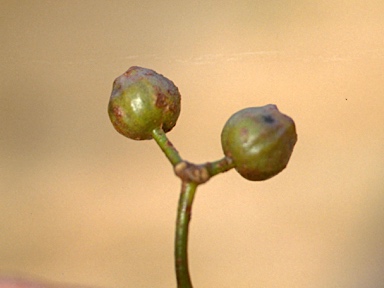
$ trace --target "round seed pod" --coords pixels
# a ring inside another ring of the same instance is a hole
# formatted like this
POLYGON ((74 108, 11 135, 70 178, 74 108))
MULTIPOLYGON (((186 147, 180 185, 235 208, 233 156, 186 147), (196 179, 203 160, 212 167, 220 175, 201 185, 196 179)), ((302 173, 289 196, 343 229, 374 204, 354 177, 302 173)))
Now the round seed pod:
POLYGON ((286 167, 292 153, 297 137, 294 121, 289 117, 279 112, 275 105, 270 104, 262 107, 252 107, 241 110, 231 116, 226 123, 221 134, 221 142, 223 151, 225 155, 233 160, 237 171, 240 175, 249 180, 256 181, 266 180, 274 176, 280 172, 286 167))
POLYGON ((170 131, 175 125, 180 113, 181 105, 181 96, 177 88, 172 81, 152 70, 140 67, 133 66, 123 74, 115 79, 108 107, 108 113, 111 121, 114 127, 118 132, 127 137, 136 140, 141 140, 152 139, 152 131, 157 128, 161 128, 166 132, 170 131))

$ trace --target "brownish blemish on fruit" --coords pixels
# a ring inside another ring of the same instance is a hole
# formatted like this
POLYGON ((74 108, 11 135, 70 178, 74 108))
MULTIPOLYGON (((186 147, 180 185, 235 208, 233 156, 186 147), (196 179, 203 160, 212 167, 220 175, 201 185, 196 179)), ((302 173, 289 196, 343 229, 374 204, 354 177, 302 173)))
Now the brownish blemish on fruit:
POLYGON ((113 109, 113 114, 118 118, 122 118, 124 115, 124 113, 122 109, 121 108, 121 107, 114 106, 113 109))
POLYGON ((249 131, 248 128, 244 127, 243 127, 240 132, 240 140, 241 138, 244 142, 244 139, 247 139, 249 135, 249 131))
POLYGON ((156 89, 156 99, 155 106, 159 108, 162 108, 167 106, 167 96, 160 91, 158 90, 160 89, 156 89))

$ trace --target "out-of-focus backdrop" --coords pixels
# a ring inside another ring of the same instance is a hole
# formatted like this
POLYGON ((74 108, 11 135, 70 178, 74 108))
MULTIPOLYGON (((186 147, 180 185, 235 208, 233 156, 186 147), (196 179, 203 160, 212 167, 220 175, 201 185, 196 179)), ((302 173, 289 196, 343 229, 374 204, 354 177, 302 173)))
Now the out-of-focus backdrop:
POLYGON ((107 107, 113 80, 133 65, 151 68, 175 82, 182 95, 182 111, 176 126, 168 135, 185 159, 197 163, 221 159, 220 133, 225 121, 235 112, 243 108, 273 103, 296 121, 298 141, 288 166, 281 174, 265 182, 248 182, 234 171, 217 176, 199 188, 194 206, 189 252, 191 273, 195 287, 298 287, 302 288, 343 287, 382 287, 384 280, 384 7, 383 1, 153 1, 1 1, 0 6, 0 66, 0 274, 4 276, 20 276, 101 287, 175 287, 173 260, 174 225, 180 184, 163 154, 153 141, 136 142, 125 138, 115 131, 109 121, 107 107))

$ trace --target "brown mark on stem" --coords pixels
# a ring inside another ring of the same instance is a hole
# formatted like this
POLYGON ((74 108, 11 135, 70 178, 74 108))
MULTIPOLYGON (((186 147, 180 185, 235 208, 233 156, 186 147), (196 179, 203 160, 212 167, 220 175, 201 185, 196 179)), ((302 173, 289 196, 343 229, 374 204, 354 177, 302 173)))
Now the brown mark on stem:
POLYGON ((209 173, 207 169, 204 165, 196 165, 192 163, 190 163, 186 161, 182 161, 175 166, 174 169, 175 174, 184 182, 193 182, 199 184, 200 184, 204 183, 208 181, 210 177, 209 173))

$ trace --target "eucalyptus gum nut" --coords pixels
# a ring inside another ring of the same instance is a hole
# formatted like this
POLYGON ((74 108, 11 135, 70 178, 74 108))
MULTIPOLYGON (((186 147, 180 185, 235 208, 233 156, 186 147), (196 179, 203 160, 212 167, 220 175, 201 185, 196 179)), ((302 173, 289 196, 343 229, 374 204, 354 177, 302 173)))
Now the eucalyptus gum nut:
POLYGON ((141 140, 152 139, 152 132, 154 129, 161 128, 166 132, 170 131, 175 125, 180 113, 181 103, 181 96, 177 88, 172 81, 152 70, 140 67, 134 66, 127 70, 124 74, 115 79, 108 107, 108 113, 111 121, 114 127, 118 132, 127 137, 136 140, 141 140))
POLYGON ((289 117, 279 112, 275 105, 270 104, 262 107, 252 107, 241 110, 231 116, 226 123, 222 131, 221 136, 222 149, 225 155, 233 160, 237 171, 240 175, 249 180, 256 181, 266 180, 274 176, 283 170, 287 165, 298 137, 297 136, 294 121, 289 117))

